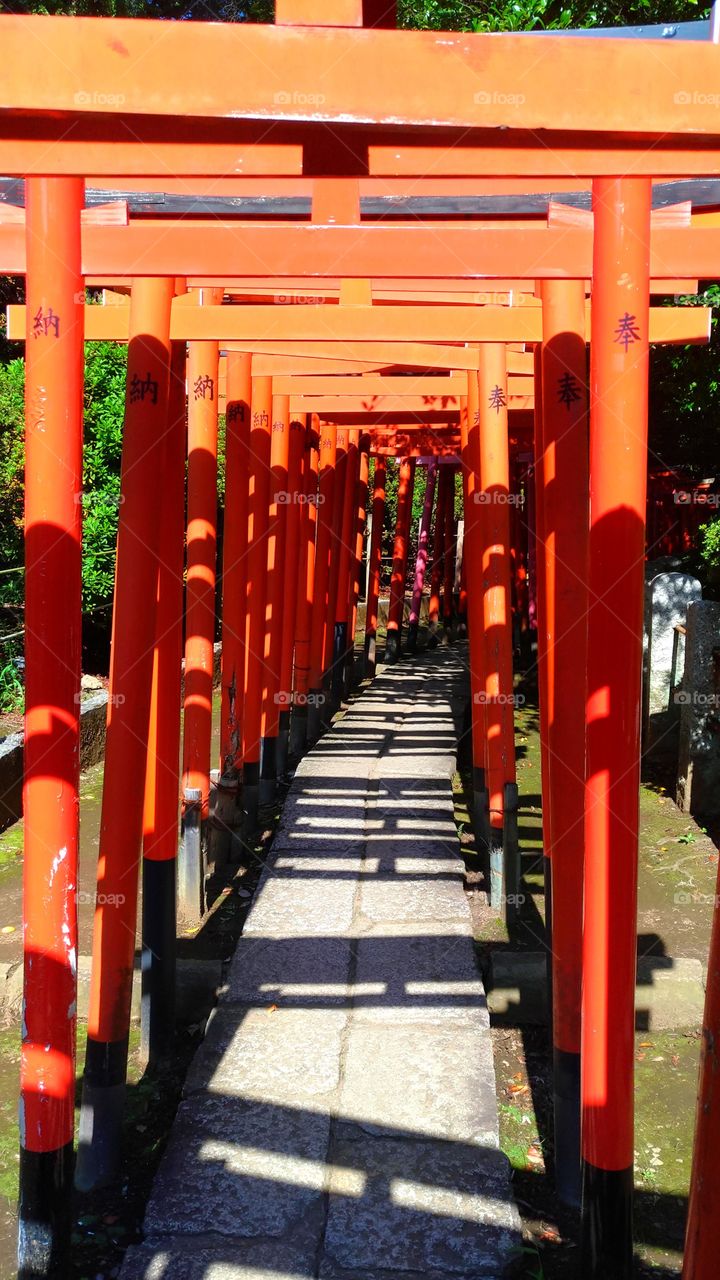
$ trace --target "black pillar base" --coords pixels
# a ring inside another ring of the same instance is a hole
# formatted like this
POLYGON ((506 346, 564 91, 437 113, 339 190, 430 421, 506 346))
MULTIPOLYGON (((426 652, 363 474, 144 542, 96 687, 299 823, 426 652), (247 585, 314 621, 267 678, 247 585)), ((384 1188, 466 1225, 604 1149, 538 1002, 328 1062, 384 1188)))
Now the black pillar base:
POLYGON ((390 665, 396 664, 400 657, 401 647, 401 637, 399 629, 397 630, 388 630, 386 638, 385 659, 386 663, 390 665))
POLYGON ((503 830, 496 827, 491 826, 488 818, 489 846, 489 866, 490 906, 495 911, 505 920, 507 912, 507 897, 505 877, 505 853, 503 841, 503 830))
POLYGON ((178 851, 178 903, 180 912, 188 925, 200 922, 204 908, 204 836, 202 814, 202 794, 199 789, 187 788, 184 793, 184 798, 180 845, 178 851))
POLYGON ((289 746, 289 735, 291 714, 289 708, 280 711, 279 718, 276 759, 277 776, 280 780, 286 777, 288 770, 289 746))
POLYGON ((355 685, 355 651, 354 644, 350 643, 346 649, 343 665, 343 697, 344 701, 348 701, 355 685))
POLYGON ((486 881, 489 896, 490 874, 489 859, 490 843, 489 810, 488 794, 486 788, 484 769, 473 765, 472 774, 473 798, 472 816, 474 833, 479 856, 482 858, 486 873, 486 881))
POLYGON ((547 1008, 548 1028, 552 1037, 553 1023, 553 966, 552 943, 552 864, 551 857, 545 856, 543 860, 544 890, 545 920, 545 938, 546 956, 547 1008))
POLYGON ((328 676, 326 676, 324 681, 322 690, 318 691, 319 715, 319 720, 321 732, 325 734, 332 726, 332 721, 335 710, 329 688, 328 676))
POLYGON ((121 1158, 127 1070, 128 1042, 126 1038, 115 1042, 102 1042, 88 1038, 83 1083, 75 1183, 80 1191, 89 1191, 112 1184, 117 1177, 121 1158))
POLYGON ((243 774, 241 798, 243 836, 246 841, 257 832, 259 819, 259 795, 260 765, 258 761, 243 764, 243 774))
POLYGON ((581 1260, 580 1273, 584 1280, 632 1280, 633 1266, 632 1218, 633 1192, 633 1167, 621 1170, 605 1170, 594 1167, 584 1160, 582 1172, 582 1197, 583 1203, 581 1260))
POLYGON ((19 1171, 18 1246, 18 1280, 63 1280, 68 1275, 72 1223, 71 1204, 74 1151, 70 1142, 63 1147, 48 1152, 34 1152, 21 1147, 19 1171))
POLYGON ((318 741, 324 730, 322 711, 324 695, 322 688, 311 690, 308 696, 307 729, 307 744, 310 748, 318 741))
POLYGON ((579 1207, 581 1202, 581 1142, 580 1127, 581 1115, 580 1054, 553 1049, 554 1099, 554 1165, 555 1183, 558 1194, 563 1203, 573 1207, 579 1207))
POLYGON ((308 710, 307 703, 300 705, 295 704, 292 709, 289 736, 289 757, 293 760, 298 760, 304 755, 307 748, 308 732, 308 710))
POLYGON ((142 944, 141 1047, 144 1061, 151 1065, 169 1056, 172 1050, 175 1025, 176 964, 176 859, 158 861, 145 858, 142 867, 142 944))
POLYGON ((261 750, 259 788, 259 802, 260 808, 271 806, 275 803, 277 795, 277 738, 272 736, 261 738, 261 750))
POLYGON ((347 622, 335 622, 334 634, 333 661, 331 680, 331 697, 334 708, 338 709, 342 702, 344 687, 344 663, 347 647, 347 622))
POLYGON ((417 645, 419 626, 417 622, 411 622, 408 626, 406 645, 406 653, 411 654, 415 654, 417 651, 417 645))
POLYGON ((364 662, 364 673, 365 677, 370 679, 374 678, 376 671, 377 658, 376 649, 377 645, 376 638, 376 633, 366 633, 365 643, 364 662))
POLYGON ((517 784, 507 782, 504 787, 504 820, 502 840, 503 844, 505 893, 506 897, 505 908, 505 919, 509 924, 515 920, 524 900, 522 889, 521 864, 518 828, 518 812, 519 798, 517 784))
POLYGON ((214 790, 214 807, 208 831, 208 863, 212 868, 214 873, 229 863, 237 863, 239 859, 238 838, 237 840, 239 780, 237 771, 220 775, 214 790))

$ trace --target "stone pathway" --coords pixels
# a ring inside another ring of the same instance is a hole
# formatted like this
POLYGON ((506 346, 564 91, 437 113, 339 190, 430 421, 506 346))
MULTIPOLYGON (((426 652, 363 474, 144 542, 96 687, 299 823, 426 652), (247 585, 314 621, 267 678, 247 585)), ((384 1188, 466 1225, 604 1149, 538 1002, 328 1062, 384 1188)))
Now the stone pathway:
POLYGON ((475 960, 451 795, 458 714, 462 703, 464 672, 458 651, 440 650, 383 672, 337 727, 302 761, 289 794, 273 849, 232 964, 227 986, 193 1066, 148 1208, 144 1243, 127 1254, 121 1280, 445 1280, 449 1277, 498 1280, 520 1244, 519 1218, 510 1193, 507 1162, 498 1149, 497 1105, 486 1001, 475 960))

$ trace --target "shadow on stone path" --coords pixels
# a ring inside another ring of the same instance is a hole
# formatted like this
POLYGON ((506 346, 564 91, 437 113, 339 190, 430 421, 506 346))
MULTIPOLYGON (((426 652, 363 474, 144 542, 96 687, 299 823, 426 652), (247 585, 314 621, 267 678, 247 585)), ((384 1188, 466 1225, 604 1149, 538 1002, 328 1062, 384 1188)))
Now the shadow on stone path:
POLYGON ((520 1246, 520 1225, 510 1190, 507 1161, 498 1149, 497 1106, 487 1007, 475 957, 452 799, 456 728, 466 680, 459 651, 441 650, 384 672, 299 767, 224 992, 194 1063, 147 1211, 144 1243, 127 1253, 121 1280, 445 1280, 450 1276, 498 1279, 520 1246))

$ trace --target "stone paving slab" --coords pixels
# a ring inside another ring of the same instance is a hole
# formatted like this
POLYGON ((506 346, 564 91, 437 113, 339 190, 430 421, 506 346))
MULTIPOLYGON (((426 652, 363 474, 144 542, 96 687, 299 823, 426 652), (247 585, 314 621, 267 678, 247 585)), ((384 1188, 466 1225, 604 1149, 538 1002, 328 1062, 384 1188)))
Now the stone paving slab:
POLYGON ((390 936, 382 929, 375 929, 358 940, 355 976, 353 1018, 355 1024, 368 1022, 398 1024, 402 1023, 449 1024, 466 1027, 471 1018, 474 1025, 486 1028, 489 1024, 486 999, 476 962, 473 942, 463 924, 448 925, 443 932, 419 934, 417 925, 397 924, 390 936))
POLYGON ((428 1267, 442 1275, 500 1278, 515 1236, 516 1210, 509 1193, 505 1159, 497 1152, 468 1150, 458 1144, 423 1143, 365 1138, 358 1142, 337 1142, 336 1165, 330 1180, 330 1201, 321 1274, 323 1280, 352 1275, 364 1278, 380 1269, 395 1275, 411 1270, 427 1275, 428 1267), (353 1193, 352 1173, 361 1168, 366 1182, 361 1197, 353 1193))
POLYGON ((335 1000, 340 992, 346 999, 352 958, 352 945, 343 937, 318 939, 311 936, 289 936, 274 938, 254 938, 242 935, 228 972, 223 1006, 226 1012, 230 1003, 266 1006, 275 1001, 284 1009, 314 1007, 320 1002, 335 1000))
POLYGON ((369 922, 391 921, 420 922, 437 920, 446 921, 467 919, 468 908, 464 898, 461 876, 451 882, 441 878, 434 881, 413 879, 409 876, 400 882, 385 879, 363 881, 360 898, 361 915, 369 922))
POLYGON ((276 1242, 237 1240, 221 1242, 211 1237, 194 1243, 184 1240, 179 1244, 163 1240, 153 1243, 149 1241, 128 1251, 122 1270, 123 1280, 305 1280, 313 1274, 315 1259, 311 1246, 304 1251, 276 1242))
POLYGON ((467 1011, 466 1026, 351 1024, 341 1089, 337 1131, 346 1138, 358 1132, 389 1136, 394 1132, 410 1138, 428 1137, 494 1147, 498 1143, 498 1124, 493 1063, 484 1051, 489 1037, 482 1013, 477 1025, 472 1026, 472 1011, 467 1011))
POLYGON ((239 1097, 196 1095, 180 1105, 173 1127, 171 1139, 160 1166, 146 1212, 144 1230, 148 1236, 173 1238, 214 1233, 231 1238, 276 1238, 310 1250, 323 1226, 325 1162, 332 1124, 329 1109, 313 1111, 250 1103, 239 1097))
POLYGON ((325 782, 335 780, 339 786, 344 782, 348 784, 351 780, 357 784, 368 777, 374 758, 349 756, 347 752, 343 754, 339 751, 332 755, 319 756, 316 749, 300 761, 294 778, 302 780, 307 779, 314 781, 321 779, 325 782))
POLYGON ((323 936, 349 933, 352 921, 356 882, 319 875, 314 879, 303 879, 301 884, 290 879, 277 879, 271 875, 266 879, 246 920, 244 934, 275 937, 291 924, 295 933, 323 936))
POLYGON ((340 1040, 348 1017, 345 1009, 274 1008, 269 1000, 266 1008, 244 1009, 236 1005, 220 1005, 211 1021, 201 1055, 197 1055, 188 1073, 184 1091, 186 1096, 204 1090, 213 1095, 282 1105, 287 1101, 290 1106, 318 1106, 318 1098, 325 1099, 338 1088, 340 1077, 340 1040))
POLYGON ((299 767, 217 1009, 193 1065, 147 1209, 144 1244, 129 1251, 120 1280, 487 1280, 499 1280, 522 1240, 506 1161, 498 1149, 497 1107, 487 1004, 475 956, 450 784, 464 685, 462 653, 442 649, 384 672, 299 767))
POLYGON ((455 770, 455 754, 450 752, 439 752, 435 755, 424 754, 411 757, 405 752, 394 754, 389 754, 380 761, 377 770, 377 776, 384 779, 391 778, 434 778, 441 777, 450 780, 455 770))

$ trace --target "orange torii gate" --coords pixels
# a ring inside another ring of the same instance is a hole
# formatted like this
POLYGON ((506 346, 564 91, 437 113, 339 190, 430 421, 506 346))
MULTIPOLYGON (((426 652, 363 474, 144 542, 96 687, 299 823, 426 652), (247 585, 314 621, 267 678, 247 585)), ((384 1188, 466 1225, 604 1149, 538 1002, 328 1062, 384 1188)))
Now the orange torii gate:
MULTIPOLYGON (((24 1140, 21 1173, 21 1273, 49 1274, 63 1246, 72 1146, 73 1020, 50 1012, 69 1008, 74 987, 71 940, 60 927, 73 898, 77 843, 77 713, 79 600, 80 368, 85 240, 113 230, 131 233, 137 274, 148 278, 134 293, 125 334, 133 377, 155 389, 148 400, 128 394, 126 435, 135 441, 147 427, 161 437, 170 397, 171 292, 159 276, 227 275, 227 260, 258 253, 282 275, 313 273, 355 275, 450 276, 459 257, 475 275, 593 281, 591 366, 587 784, 582 778, 586 836, 586 894, 593 907, 584 943, 583 1038, 583 1154, 585 1169, 585 1271, 594 1277, 626 1277, 631 1259, 632 1081, 639 679, 650 277, 714 278, 720 271, 715 227, 650 229, 651 178, 720 172, 716 107, 691 98, 687 85, 715 82, 719 53, 709 45, 664 44, 662 62, 643 58, 643 42, 534 39, 354 30, 373 17, 357 0, 342 0, 325 16, 312 1, 283 0, 276 28, 1 17, 7 68, 0 121, 0 169, 28 176, 26 333, 28 392, 27 568, 28 674, 26 817, 26 1033, 23 1056, 24 1140), (594 226, 527 228, 521 256, 511 235, 480 236, 478 227, 403 227, 404 249, 394 228, 351 221, 306 232, 306 227, 223 229, 181 261, 187 248, 169 228, 166 251, 134 228, 81 227, 82 177, 88 170, 113 176, 252 174, 323 179, 436 175, 454 180, 490 174, 524 178, 582 175, 593 180, 594 226), (349 27, 306 28, 300 41, 282 23, 327 20, 349 27), (263 66, 263 75, 237 82, 236 65, 263 66), (517 81, 528 88, 508 102, 507 85, 517 81), (49 71, 40 84, 34 72, 39 54, 49 71), (620 880, 611 916, 607 886, 620 880), (322 94, 322 113, 302 105, 322 94), (53 860, 62 851, 62 877, 53 860)), ((466 449, 499 496, 508 488, 494 455, 506 406, 504 341, 543 342, 545 317, 531 336, 510 308, 494 333, 479 307, 470 320, 449 302, 432 318, 422 306, 338 308, 331 322, 339 356, 345 341, 479 343, 477 408, 468 416, 466 449)), ((83 1140, 100 1170, 109 1157, 121 1104, 127 1046, 124 1018, 129 992, 126 982, 95 994, 86 1077, 83 1140)), ((543 381, 542 445, 560 446, 561 410, 586 422, 583 379, 553 388, 549 355, 543 381)), ((290 342, 294 325, 261 305, 232 307, 235 341, 290 342)), ((712 1275, 713 1188, 693 1198, 693 1277, 712 1275)), ((156 514, 134 502, 123 507, 120 534, 147 526, 148 549, 157 544, 156 514)), ((274 417, 266 375, 256 375, 251 391, 251 412, 274 417)), ((494 583, 484 601, 486 624, 501 635, 500 595, 494 583)), ((547 481, 545 530, 559 517, 551 483, 547 481)), ((130 590, 125 557, 120 555, 117 600, 130 590)), ((324 343, 329 337, 312 315, 306 337, 324 343)), ((482 537, 504 539, 494 511, 482 537)), ((108 909, 98 907, 98 937, 111 928, 108 909)), ((552 851, 563 840, 550 805, 552 851)), ((588 522, 579 485, 572 512, 588 522)), ((223 336, 211 328, 191 337, 216 343, 223 336)))
MULTIPOLYGON (((324 397, 320 397, 320 401, 316 405, 315 407, 319 407, 320 402, 321 402, 324 397)), ((354 412, 360 412, 360 403, 358 407, 357 405, 357 410, 354 412)), ((334 404, 333 408, 337 411, 337 404, 334 404)), ((524 397, 525 401, 527 401, 528 397, 524 397)), ((502 803, 498 800, 498 804, 502 803)), ((508 735, 505 735, 505 740, 507 736, 508 735)), ((436 411, 433 412, 437 412, 437 409, 436 411)))

